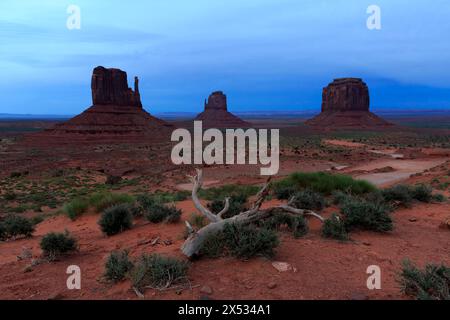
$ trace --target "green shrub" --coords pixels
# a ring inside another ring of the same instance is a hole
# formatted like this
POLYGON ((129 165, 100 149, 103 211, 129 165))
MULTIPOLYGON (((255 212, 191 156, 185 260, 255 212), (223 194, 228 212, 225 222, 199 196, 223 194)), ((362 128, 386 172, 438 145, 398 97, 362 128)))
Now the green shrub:
POLYGON ((400 274, 400 279, 398 280, 404 293, 419 300, 450 300, 450 268, 443 265, 427 264, 423 270, 419 269, 409 261, 407 260, 403 262, 402 270, 400 274))
POLYGON ((433 201, 439 202, 443 202, 446 201, 446 197, 442 194, 437 194, 433 195, 433 201))
POLYGON ((246 198, 246 199, 251 196, 256 195, 259 191, 261 187, 249 185, 241 185, 229 184, 224 186, 206 189, 199 190, 199 196, 204 199, 209 201, 218 200, 223 200, 227 197, 230 197, 234 195, 240 195, 246 198))
POLYGON ((385 200, 389 202, 393 201, 397 201, 400 205, 402 205, 406 207, 410 207, 412 203, 413 199, 413 194, 412 190, 409 186, 405 185, 396 185, 396 186, 383 190, 382 189, 382 194, 385 200))
POLYGON ((198 228, 196 229, 200 229, 205 226, 209 223, 206 217, 202 215, 194 213, 193 212, 188 220, 191 225, 192 226, 198 228))
POLYGON ((149 255, 143 254, 138 260, 131 273, 131 280, 133 285, 136 289, 141 290, 148 287, 152 288, 161 289, 168 288, 186 280, 188 268, 188 263, 171 257, 166 257, 156 254, 149 255))
POLYGON ((158 223, 162 222, 175 223, 179 221, 181 216, 181 211, 174 206, 169 206, 162 204, 155 203, 151 206, 145 214, 145 218, 149 221, 153 223, 158 223))
POLYGON ((280 184, 279 186, 274 188, 274 193, 276 198, 280 200, 285 200, 290 199, 296 192, 297 190, 298 189, 290 185, 286 185, 280 184))
POLYGON ((308 233, 309 229, 307 221, 303 216, 297 216, 286 212, 279 211, 277 214, 268 219, 262 221, 256 224, 260 227, 270 230, 280 230, 280 227, 285 226, 291 231, 296 238, 302 237, 308 233))
POLYGON ((349 176, 338 174, 333 174, 322 172, 308 173, 298 172, 292 174, 286 178, 273 184, 275 194, 278 192, 279 188, 285 189, 289 187, 294 187, 296 190, 309 189, 329 196, 334 191, 338 190, 356 195, 363 194, 376 190, 376 187, 367 181, 359 180, 355 180, 349 176))
POLYGON ((426 186, 426 185, 421 184, 416 186, 415 186, 413 190, 413 194, 412 195, 414 199, 419 201, 428 203, 432 201, 433 196, 432 195, 432 189, 430 186, 426 186))
POLYGON ((208 236, 204 242, 202 247, 200 251, 200 255, 205 256, 211 258, 216 258, 224 254, 225 246, 225 242, 224 233, 222 232, 218 232, 208 236))
POLYGON ((104 273, 105 278, 111 281, 116 282, 120 281, 125 278, 126 274, 133 268, 133 263, 129 259, 127 251, 113 251, 109 256, 106 262, 105 267, 105 275, 104 273))
POLYGON ((10 214, 2 221, 0 223, 1 224, 0 239, 7 239, 12 237, 23 236, 27 237, 31 236, 34 231, 34 226, 31 220, 21 216, 10 214))
POLYGON ((99 192, 95 193, 89 197, 89 204, 95 208, 96 212, 101 212, 110 207, 121 204, 133 204, 136 199, 132 196, 127 194, 123 194, 107 192, 103 191, 104 192, 99 192))
POLYGON ((9 201, 15 200, 17 198, 17 194, 13 192, 8 192, 4 194, 4 197, 3 195, 4 200, 9 201))
POLYGON ((315 191, 309 190, 304 190, 294 194, 295 199, 292 204, 295 207, 300 209, 311 210, 316 210, 320 211, 321 210, 325 207, 326 203, 325 199, 322 194, 314 192, 315 191))
POLYGON ((386 232, 393 229, 393 223, 391 218, 389 215, 389 208, 383 204, 370 202, 358 199, 353 199, 353 200, 345 202, 341 209, 343 215, 347 230, 357 229, 370 230, 378 232, 386 232))
POLYGON ((5 227, 1 221, 0 222, 0 241, 2 241, 6 239, 7 238, 6 233, 6 231, 5 227))
POLYGON ((63 206, 63 210, 71 220, 75 220, 76 218, 80 216, 88 210, 89 204, 87 200, 82 198, 76 198, 71 201, 63 206))
POLYGON ((77 242, 75 238, 73 238, 67 231, 64 233, 56 233, 52 232, 45 235, 40 242, 40 246, 43 252, 44 256, 48 257, 51 261, 60 255, 74 251, 77 249, 77 242))
MULTIPOLYGON (((223 215, 223 218, 229 218, 234 216, 240 213, 240 212, 248 210, 246 206, 247 198, 244 194, 240 194, 238 195, 234 195, 230 196, 229 205, 230 203, 229 208, 227 212, 223 215)), ((222 200, 214 200, 206 205, 211 212, 217 214, 223 209, 225 204, 225 200, 224 199, 222 200)))
POLYGON ((274 254, 274 248, 278 246, 279 242, 277 234, 274 231, 262 228, 261 229, 251 225, 243 225, 234 223, 236 224, 226 224, 223 231, 224 235, 225 245, 232 255, 241 258, 247 259, 257 255, 261 255, 267 257, 272 257, 274 254))
POLYGON ((338 190, 332 192, 333 202, 333 204, 341 206, 342 205, 352 197, 348 194, 344 192, 338 190))
POLYGON ((322 236, 325 238, 330 238, 338 240, 345 241, 349 239, 349 237, 346 228, 345 223, 338 215, 334 214, 333 213, 331 217, 330 218, 325 220, 322 229, 322 236))
POLYGON ((132 216, 129 205, 125 204, 121 204, 109 208, 104 211, 101 216, 98 222, 102 231, 109 236, 119 233, 132 227, 132 216))

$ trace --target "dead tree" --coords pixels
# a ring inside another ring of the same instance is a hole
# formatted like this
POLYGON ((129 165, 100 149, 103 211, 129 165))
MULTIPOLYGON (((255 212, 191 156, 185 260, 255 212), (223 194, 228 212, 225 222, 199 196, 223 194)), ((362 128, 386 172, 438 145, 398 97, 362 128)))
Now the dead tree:
POLYGON ((193 257, 199 254, 205 241, 209 236, 222 231, 226 224, 250 224, 263 219, 266 219, 282 212, 286 212, 296 216, 300 215, 314 217, 322 222, 325 220, 318 214, 309 210, 299 209, 292 206, 296 198, 291 198, 287 204, 263 209, 261 207, 269 192, 270 178, 258 193, 255 201, 251 209, 242 212, 230 218, 224 219, 223 215, 228 211, 230 198, 226 198, 224 208, 217 214, 213 213, 201 204, 198 193, 202 186, 202 171, 197 168, 197 174, 189 177, 193 184, 192 193, 192 199, 197 210, 211 222, 196 232, 187 220, 185 222, 189 232, 188 237, 182 246, 182 252, 188 257, 193 257))

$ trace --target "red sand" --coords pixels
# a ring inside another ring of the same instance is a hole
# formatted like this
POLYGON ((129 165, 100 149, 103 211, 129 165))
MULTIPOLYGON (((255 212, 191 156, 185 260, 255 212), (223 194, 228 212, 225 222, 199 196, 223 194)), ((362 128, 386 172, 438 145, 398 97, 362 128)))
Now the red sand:
MULTIPOLYGON (((201 296, 200 287, 207 285, 213 289, 212 298, 219 299, 350 299, 354 298, 387 299, 403 299, 395 279, 403 258, 409 258, 420 265, 431 262, 450 263, 450 243, 449 230, 440 229, 439 225, 449 213, 450 204, 422 204, 394 212, 395 230, 387 235, 368 232, 353 232, 351 244, 321 239, 319 223, 311 220, 311 230, 307 238, 295 239, 289 234, 281 234, 281 243, 274 260, 288 262, 298 270, 281 273, 274 269, 269 260, 258 258, 242 261, 229 257, 217 259, 202 259, 192 264, 188 276, 195 287, 192 291, 186 290, 179 295, 173 291, 159 292, 147 289, 144 296, 148 299, 197 299, 201 296), (369 265, 380 265, 382 272, 382 290, 369 291, 366 286, 366 270, 369 265), (268 289, 268 283, 276 282, 276 288, 268 289), (414 217, 416 222, 408 221, 414 217)), ((129 249, 132 256, 156 252, 178 257, 184 259, 180 251, 184 226, 182 222, 174 225, 154 224, 138 221, 133 229, 109 238, 102 235, 97 225, 98 215, 87 215, 74 222, 61 215, 39 224, 33 238, 1 243, 0 272, 3 276, 0 285, 0 299, 137 299, 127 280, 114 286, 100 281, 106 257, 113 249, 129 249), (37 265, 31 272, 25 273, 24 269, 31 261, 16 261, 23 247, 32 248, 34 257, 39 255, 38 243, 42 236, 49 231, 64 231, 67 227, 80 241, 80 251, 56 262, 37 265), (66 288, 66 268, 73 264, 80 266, 82 271, 82 289, 71 291, 66 288), (160 236, 160 244, 153 246, 149 244, 138 244, 160 236), (164 245, 163 240, 172 240, 172 245, 164 245)), ((183 201, 177 205, 183 210, 183 220, 195 211, 191 201, 183 201)), ((326 216, 333 210, 328 209, 326 216)))

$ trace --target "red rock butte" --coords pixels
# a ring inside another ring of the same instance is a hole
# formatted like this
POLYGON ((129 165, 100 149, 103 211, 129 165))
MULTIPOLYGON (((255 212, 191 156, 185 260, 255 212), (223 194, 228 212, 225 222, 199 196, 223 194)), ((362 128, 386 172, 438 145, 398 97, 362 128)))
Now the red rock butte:
POLYGON ((134 90, 128 87, 127 77, 127 73, 119 69, 112 68, 108 69, 100 66, 93 70, 91 82, 91 86, 93 105, 82 113, 67 121, 56 125, 52 128, 33 135, 36 137, 70 138, 87 140, 122 139, 128 139, 131 137, 142 137, 149 138, 162 137, 162 135, 170 134, 171 125, 151 115, 143 109, 140 97, 139 88, 139 81, 137 77, 134 78, 134 90))
POLYGON ((212 93, 209 97, 207 101, 205 99, 204 111, 198 115, 195 119, 197 121, 202 121, 203 128, 247 128, 251 126, 249 123, 241 119, 228 111, 227 106, 227 98, 225 94, 221 91, 217 91, 212 93))
POLYGON ((369 111, 370 102, 369 89, 365 82, 358 78, 342 78, 335 80, 323 89, 322 98, 322 112, 315 117, 307 121, 305 124, 316 127, 321 127, 325 129, 336 128, 362 128, 387 127, 393 125, 373 113, 369 111))

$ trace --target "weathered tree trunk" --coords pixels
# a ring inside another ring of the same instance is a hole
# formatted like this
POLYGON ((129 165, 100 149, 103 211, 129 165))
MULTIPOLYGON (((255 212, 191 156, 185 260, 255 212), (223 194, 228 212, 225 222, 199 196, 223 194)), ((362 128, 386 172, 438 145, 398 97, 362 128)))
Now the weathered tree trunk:
POLYGON ((317 218, 323 222, 323 218, 318 214, 308 210, 298 209, 290 206, 294 199, 290 200, 287 205, 283 205, 260 210, 261 206, 268 194, 268 190, 270 179, 259 192, 256 200, 253 206, 250 210, 242 212, 228 219, 221 218, 227 211, 229 207, 229 198, 226 199, 224 209, 217 215, 214 214, 201 204, 197 194, 202 185, 202 171, 197 169, 197 175, 190 177, 193 183, 192 198, 195 206, 199 212, 211 221, 209 224, 195 232, 188 222, 185 222, 190 232, 188 237, 182 246, 181 250, 186 256, 190 258, 199 254, 207 238, 212 235, 222 231, 226 224, 249 224, 267 218, 276 214, 277 209, 297 215, 308 215, 317 218))

